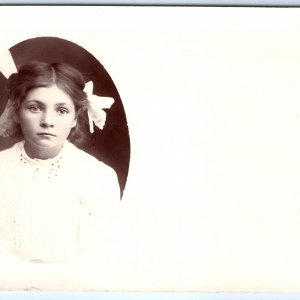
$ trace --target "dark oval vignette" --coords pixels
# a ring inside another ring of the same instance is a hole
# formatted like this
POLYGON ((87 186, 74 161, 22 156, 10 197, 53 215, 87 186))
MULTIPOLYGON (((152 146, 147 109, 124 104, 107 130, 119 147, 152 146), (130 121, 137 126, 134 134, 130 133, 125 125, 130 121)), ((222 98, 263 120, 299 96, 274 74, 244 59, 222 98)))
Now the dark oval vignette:
MULTIPOLYGON (((17 44, 9 49, 16 65, 17 69, 26 61, 36 60, 48 62, 62 62, 67 63, 78 69, 84 76, 86 82, 93 81, 94 85, 94 94, 101 96, 114 98, 115 102, 110 109, 106 110, 107 118, 105 126, 102 131, 96 127, 89 143, 81 148, 113 168, 116 172, 118 177, 120 187, 121 197, 124 191, 128 174, 130 158, 130 141, 129 134, 125 112, 120 96, 114 83, 108 73, 99 61, 90 53, 80 46, 72 42, 56 37, 38 37, 36 38, 28 39, 17 44)), ((0 114, 2 114, 7 101, 7 80, 0 72, 0 114)), ((0 150, 6 149, 14 144, 17 140, 10 138, 6 138, 0 137, 0 150)))

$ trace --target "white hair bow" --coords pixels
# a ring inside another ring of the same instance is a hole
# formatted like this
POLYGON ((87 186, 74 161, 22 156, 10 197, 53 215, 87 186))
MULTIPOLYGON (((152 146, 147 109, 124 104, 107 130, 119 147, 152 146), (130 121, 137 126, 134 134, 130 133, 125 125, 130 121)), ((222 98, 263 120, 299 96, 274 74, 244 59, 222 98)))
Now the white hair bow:
POLYGON ((85 84, 84 92, 87 94, 88 104, 88 112, 89 124, 90 132, 92 133, 94 132, 94 128, 93 123, 94 122, 96 126, 102 130, 105 124, 106 118, 106 112, 102 109, 110 108, 113 103, 114 103, 114 99, 110 97, 106 97, 98 96, 93 94, 93 83, 94 82, 90 81, 85 84))
POLYGON ((0 54, 0 72, 8 79, 11 74, 16 73, 17 73, 17 69, 10 51, 8 50, 0 54))
MULTIPOLYGON (((4 137, 8 137, 13 135, 16 132, 17 128, 16 124, 14 121, 14 112, 12 100, 8 99, 6 106, 0 117, 0 136, 4 137)), ((17 72, 17 69, 10 51, 8 50, 0 54, 0 71, 7 79, 11 76, 10 75, 17 72)))

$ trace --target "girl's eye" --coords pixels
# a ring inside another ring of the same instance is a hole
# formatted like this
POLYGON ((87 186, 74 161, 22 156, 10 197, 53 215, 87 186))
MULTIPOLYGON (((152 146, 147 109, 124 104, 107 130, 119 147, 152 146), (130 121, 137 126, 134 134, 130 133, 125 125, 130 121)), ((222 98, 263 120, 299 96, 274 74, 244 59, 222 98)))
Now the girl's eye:
POLYGON ((67 108, 63 107, 59 107, 57 110, 58 113, 62 115, 64 114, 68 114, 69 112, 69 110, 67 108))
POLYGON ((40 112, 41 111, 41 107, 37 105, 30 105, 27 109, 30 111, 35 113, 36 112, 40 112))

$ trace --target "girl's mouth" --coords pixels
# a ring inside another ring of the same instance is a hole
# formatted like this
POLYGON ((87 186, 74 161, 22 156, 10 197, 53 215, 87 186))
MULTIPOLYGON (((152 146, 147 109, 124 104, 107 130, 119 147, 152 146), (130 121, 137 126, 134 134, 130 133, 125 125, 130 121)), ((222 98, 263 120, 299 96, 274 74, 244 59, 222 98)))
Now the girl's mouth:
POLYGON ((42 132, 44 133, 39 133, 36 135, 45 136, 54 136, 55 138, 55 135, 47 132, 42 132))

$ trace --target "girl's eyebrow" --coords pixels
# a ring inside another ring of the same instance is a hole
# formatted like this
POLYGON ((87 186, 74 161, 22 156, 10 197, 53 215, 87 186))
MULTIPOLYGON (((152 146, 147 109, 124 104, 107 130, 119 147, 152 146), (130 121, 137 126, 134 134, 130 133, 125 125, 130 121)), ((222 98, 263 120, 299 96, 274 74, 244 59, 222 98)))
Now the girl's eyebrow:
POLYGON ((56 103, 55 106, 72 106, 70 104, 63 102, 59 102, 61 103, 56 103))
MULTIPOLYGON (((48 105, 44 102, 39 100, 33 99, 29 99, 25 101, 27 102, 25 103, 32 103, 30 102, 36 103, 40 105, 48 105)), ((60 103, 55 103, 54 105, 55 107, 62 106, 67 106, 71 107, 71 105, 67 103, 63 102, 58 102, 60 103)))
POLYGON ((44 105, 44 102, 34 99, 28 99, 27 101, 27 99, 23 102, 30 103, 32 102, 37 103, 41 105, 44 105))

